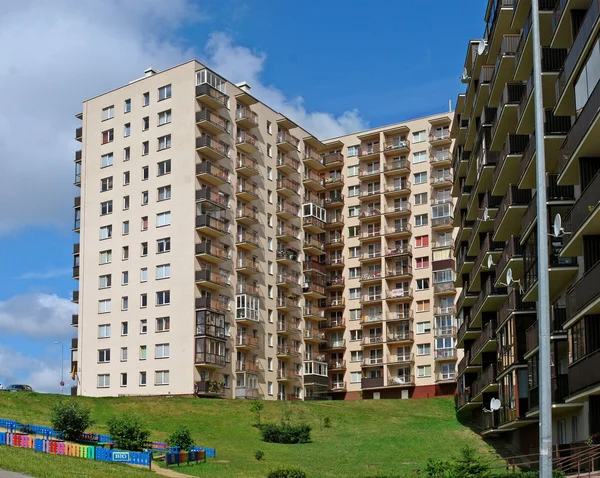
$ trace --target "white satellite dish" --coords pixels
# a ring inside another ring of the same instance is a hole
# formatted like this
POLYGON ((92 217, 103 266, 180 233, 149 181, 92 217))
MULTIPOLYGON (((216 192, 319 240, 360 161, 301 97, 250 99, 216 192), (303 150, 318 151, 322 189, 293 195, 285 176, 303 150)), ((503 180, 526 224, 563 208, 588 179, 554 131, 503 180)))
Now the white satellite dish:
POLYGON ((478 43, 477 50, 477 54, 480 56, 486 53, 487 53, 488 44, 486 40, 480 40, 478 43))
POLYGON ((490 407, 491 411, 496 411, 500 409, 501 407, 501 402, 500 400, 496 398, 492 398, 490 402, 490 407))
POLYGON ((483 212, 483 221, 488 221, 490 219, 489 212, 488 208, 486 207, 483 212))
POLYGON ((571 233, 565 231, 562 226, 562 219, 560 214, 556 214, 554 219, 553 226, 553 234, 550 234, 554 237, 560 237, 566 234, 570 234, 571 233))
POLYGON ((471 79, 471 78, 468 74, 466 67, 463 70, 461 78, 461 82, 464 83, 469 83, 471 79))
POLYGON ((512 270, 510 267, 507 271, 506 276, 506 283, 499 282, 499 284, 505 287, 515 287, 517 284, 520 292, 523 293, 523 288, 522 288, 520 280, 515 280, 513 274, 512 270))
POLYGON ((506 274, 506 281, 509 286, 513 283, 513 276, 512 269, 509 268, 506 274))
POLYGON ((488 257, 487 261, 486 266, 487 269, 491 269, 495 264, 493 263, 493 259, 491 253, 488 257))

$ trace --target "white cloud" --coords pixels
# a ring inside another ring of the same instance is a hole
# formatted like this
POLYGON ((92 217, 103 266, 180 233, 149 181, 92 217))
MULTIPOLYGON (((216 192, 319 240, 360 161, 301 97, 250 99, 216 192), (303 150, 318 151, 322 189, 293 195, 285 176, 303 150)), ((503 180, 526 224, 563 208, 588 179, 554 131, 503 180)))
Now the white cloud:
POLYGON ((66 276, 71 273, 72 269, 70 268, 63 268, 59 269, 51 269, 44 271, 36 271, 26 272, 17 277, 22 280, 44 280, 64 276, 66 276))
POLYGON ((367 128, 368 124, 356 109, 348 110, 337 116, 326 112, 308 112, 304 106, 303 97, 287 98, 283 92, 274 86, 262 84, 261 75, 268 56, 263 52, 256 52, 246 47, 235 44, 232 37, 222 32, 216 32, 211 35, 205 49, 207 56, 206 63, 213 69, 233 82, 247 81, 251 88, 251 93, 266 104, 288 117, 307 130, 321 139, 336 137, 350 132, 359 131, 367 128))
MULTIPOLYGON (((35 391, 42 392, 46 392, 59 393, 60 389, 61 367, 61 363, 57 354, 54 358, 50 357, 38 358, 25 355, 15 349, 0 344, 0 383, 4 387, 13 384, 26 384, 32 386, 35 391)), ((65 359, 65 369, 64 373, 65 381, 65 385, 64 394, 70 393, 71 377, 68 369, 69 365, 65 359)))
POLYGON ((15 296, 0 303, 0 327, 3 339, 7 335, 17 335, 37 339, 43 338, 49 340, 66 340, 76 335, 71 325, 71 315, 77 312, 77 306, 65 298, 61 298, 54 294, 39 294, 27 294, 15 296))

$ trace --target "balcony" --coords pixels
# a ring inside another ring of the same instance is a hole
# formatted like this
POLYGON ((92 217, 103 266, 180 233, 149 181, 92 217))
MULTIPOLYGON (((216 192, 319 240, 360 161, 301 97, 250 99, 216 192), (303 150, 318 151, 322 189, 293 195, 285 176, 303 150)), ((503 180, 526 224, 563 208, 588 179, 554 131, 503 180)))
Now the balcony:
POLYGON ((393 160, 390 162, 386 162, 383 167, 383 171, 384 175, 389 177, 406 174, 410 173, 411 166, 409 161, 405 159, 399 159, 397 160, 393 160))
POLYGON ((387 383, 387 387, 400 387, 415 386, 415 375, 410 375, 408 376, 401 376, 389 377, 387 383))
POLYGON ((323 158, 318 154, 310 150, 305 150, 305 153, 303 159, 305 166, 312 170, 322 170, 325 168, 323 158))
POLYGON ((259 222, 259 218, 258 209, 255 207, 242 206, 238 205, 236 212, 236 219, 238 223, 247 226, 251 226, 256 224, 259 222))
POLYGON ((258 373, 262 370, 259 361, 254 362, 250 361, 242 361, 238 360, 236 363, 236 372, 241 372, 258 373))
POLYGON ((388 355, 385 362, 389 365, 390 364, 410 364, 414 363, 414 354, 402 353, 404 354, 401 353, 393 355, 388 355))
POLYGON ((385 207, 384 210, 384 215, 388 218, 396 218, 406 216, 411 214, 411 202, 404 202, 393 206, 385 207))
POLYGON ((406 255, 412 256, 412 245, 406 244, 407 245, 389 247, 389 246, 385 249, 385 253, 387 258, 394 257, 398 257, 406 255))
POLYGON ((521 190, 515 185, 510 185, 498 209, 494 222, 494 241, 507 241, 513 234, 518 234, 521 228, 521 219, 531 200, 532 196, 531 190, 521 190))
POLYGON ((252 158, 242 153, 238 152, 237 156, 236 167, 236 174, 246 177, 251 177, 259 174, 259 169, 258 162, 252 158))
POLYGON ((486 368, 471 385, 470 390, 471 401, 481 403, 483 393, 493 392, 498 390, 498 385, 496 381, 497 373, 497 365, 494 362, 486 367, 486 368))
MULTIPOLYGON (((569 374, 559 374, 551 378, 551 401, 554 409, 576 408, 580 407, 580 404, 565 404, 565 400, 569 395, 569 374)), ((534 387, 529 389, 529 411, 526 416, 530 418, 539 416, 539 386, 534 387)))
POLYGON ((230 182, 229 173, 227 169, 214 165, 208 161, 196 164, 196 175, 198 179, 205 183, 210 184, 214 186, 220 186, 226 184, 230 182))
POLYGON ((586 56, 594 43, 598 33, 600 24, 600 1, 596 0, 592 0, 575 37, 556 83, 557 111, 563 114, 571 114, 575 112, 574 95, 565 95, 567 88, 573 87, 576 78, 575 73, 578 72, 586 59, 586 56))
MULTIPOLYGON (((225 356, 204 352, 195 352, 195 365, 200 366, 212 368, 221 368, 226 366, 226 361, 225 356)), ((208 388, 209 386, 207 382, 197 382, 197 384, 203 385, 207 388, 203 389, 202 390, 202 386, 198 391, 200 393, 208 393, 208 388)), ((210 393, 216 393, 220 394, 221 392, 215 392, 210 393)))
POLYGON ((344 195, 342 194, 335 194, 329 196, 325 198, 324 205, 327 209, 327 207, 340 206, 344 204, 344 195))
MULTIPOLYGON (((384 364, 384 360, 383 356, 373 356, 371 357, 363 358, 361 366, 364 368, 365 367, 380 367, 384 364)), ((383 349, 378 349, 381 350, 383 349)))
POLYGON ((449 148, 438 152, 436 148, 430 148, 430 164, 434 167, 441 167, 450 166, 452 163, 452 158, 449 148))
POLYGON ((383 151, 385 155, 392 154, 390 155, 399 154, 404 154, 410 152, 410 142, 407 140, 394 139, 385 142, 383 151))
POLYGON ((346 389, 346 382, 342 381, 339 381, 335 382, 331 382, 331 384, 330 388, 332 392, 336 392, 345 391, 346 389))
POLYGON ((279 358, 287 358, 300 357, 301 355, 300 351, 293 347, 288 345, 278 345, 277 347, 276 356, 279 358))
MULTIPOLYGON (((303 307, 303 315, 305 319, 308 318, 314 320, 323 320, 325 317, 325 312, 323 308, 316 306, 311 305, 303 307)), ((323 329, 324 327, 319 326, 323 329)))
POLYGON ((343 289, 345 286, 345 278, 343 277, 330 277, 326 282, 326 288, 330 290, 339 289, 343 289))
POLYGON ((526 87, 523 83, 507 83, 502 92, 498 106, 497 114, 491 129, 491 139, 490 148, 496 150, 501 148, 508 134, 513 131, 518 118, 519 106, 526 87))
POLYGON ((490 85, 489 104, 496 105, 498 102, 502 93, 504 85, 511 80, 514 72, 515 58, 517 51, 520 38, 520 34, 505 34, 502 38, 490 85))
POLYGON ((343 268, 344 266, 345 260, 344 262, 344 257, 340 255, 335 255, 328 257, 325 263, 326 268, 329 269, 336 269, 343 268))
POLYGON ((374 293, 370 294, 364 295, 360 297, 360 303, 363 304, 373 303, 382 301, 382 294, 380 293, 374 293))
POLYGON ((316 192, 323 191, 325 190, 324 180, 322 175, 320 175, 312 170, 307 168, 306 167, 303 176, 303 184, 306 188, 316 192))
POLYGON ((332 229, 340 227, 343 227, 344 223, 344 216, 338 212, 334 212, 327 215, 326 221, 324 225, 326 229, 332 229))
MULTIPOLYGON (((485 65, 481 67, 478 82, 473 82, 469 89, 473 88, 475 90, 473 99, 471 105, 471 110, 469 114, 473 117, 478 117, 482 115, 482 111, 487 103, 488 102, 489 94, 490 84, 494 70, 494 66, 487 66, 485 65)), ((476 133, 476 122, 474 121, 468 126, 466 143, 471 149, 472 141, 476 133)))
POLYGON ((206 157, 210 158, 214 160, 218 160, 229 156, 229 146, 222 141, 213 138, 209 136, 202 136, 196 138, 196 148, 197 152, 206 157))
POLYGON ((583 240, 584 236, 600 235, 600 208, 596 206, 600 203, 600 174, 596 174, 592 180, 582 192, 580 197, 570 210, 564 221, 564 229, 570 233, 566 239, 566 243, 563 247, 560 253, 562 257, 584 256, 583 240))
POLYGON ((361 389, 378 388, 382 388, 384 384, 384 378, 382 377, 378 377, 376 378, 362 378, 361 381, 361 389))
POLYGON ((324 307, 327 309, 341 309, 345 308, 345 299, 342 297, 337 297, 335 298, 331 297, 326 300, 324 307))
POLYGON ((305 238, 302 244, 303 251, 307 254, 314 255, 320 255, 325 253, 325 247, 324 243, 320 241, 315 238, 309 237, 305 237, 305 238))
POLYGON ((496 330, 497 324, 496 320, 491 320, 483 326, 481 334, 476 338, 472 345, 471 350, 472 354, 470 363, 475 364, 481 363, 481 355, 486 352, 496 352, 496 330))
POLYGON ((260 247, 259 236, 254 232, 244 231, 246 232, 238 232, 236 235, 236 240, 235 245, 240 249, 249 251, 254 250, 260 247))
POLYGON ((434 360, 438 362, 456 361, 457 357, 457 353, 456 349, 452 348, 445 349, 438 349, 434 351, 434 360))
POLYGON ((260 348, 259 339, 258 337, 254 337, 245 335, 237 335, 235 341, 235 345, 238 349, 245 350, 254 350, 260 348))
POLYGON ((567 293, 567 314, 569 324, 573 324, 585 315, 591 315, 600 313, 600 295, 598 289, 600 282, 600 262, 598 262, 592 268, 585 272, 584 276, 580 279, 571 287, 567 293))
POLYGON ((236 293, 239 295, 252 295, 258 297, 263 297, 258 286, 253 284, 238 282, 236 289, 236 293))
POLYGON ((219 289, 227 287, 231 284, 227 276, 224 276, 218 273, 206 269, 204 270, 200 270, 195 272, 195 280, 196 284, 209 289, 219 289))
POLYGON ((481 332, 481 327, 470 327, 469 325, 470 319, 467 315, 459 327, 457 333, 457 340, 456 347, 459 348, 464 346, 464 340, 473 340, 478 337, 481 332))
POLYGON ((378 199, 381 193, 381 190, 379 188, 361 189, 359 193, 359 198, 361 201, 364 200, 371 200, 378 199))
POLYGON ((240 387, 236 387, 235 392, 235 398, 237 399, 258 400, 263 398, 259 389, 258 388, 240 387))
POLYGON ((221 211, 226 210, 228 206, 226 196, 220 193, 209 188, 204 188, 196 191, 196 202, 202 204, 203 211, 221 211))
POLYGON ((228 300, 222 300, 212 299, 208 297, 200 297, 195 300, 195 306, 196 310, 201 310, 206 309, 215 311, 223 313, 230 310, 228 300))
POLYGON ((236 124, 244 128, 249 129, 254 128, 258 126, 258 115, 247 106, 242 106, 238 104, 235 118, 236 124))
POLYGON ((384 277, 386 279, 408 279, 412 278, 413 273, 412 272, 412 266, 407 264, 405 267, 386 267, 384 277))
POLYGON ((196 86, 196 99, 201 103, 213 109, 217 110, 226 107, 229 97, 215 88, 206 83, 204 83, 196 86))
POLYGON ((358 152, 358 156, 359 160, 377 159, 380 157, 381 149, 379 143, 369 145, 363 144, 359 147, 358 152))
POLYGON ((448 187, 452 185, 453 179, 453 174, 444 170, 440 170, 434 169, 430 178, 430 183, 432 188, 444 187, 448 187))
POLYGON ((496 283, 501 282, 506 283, 506 273, 509 268, 512 270, 514 279, 523 278, 523 248, 520 242, 520 236, 512 236, 508 240, 496 265, 496 283))
POLYGON ((319 324, 319 328, 322 329, 341 330, 346 328, 346 323, 345 319, 341 318, 334 317, 323 321, 319 324))
POLYGON ((325 222, 315 217, 311 216, 306 216, 302 218, 302 225, 305 231, 311 233, 316 234, 320 234, 325 232, 325 222))
POLYGON ((299 151, 299 139, 290 134, 286 131, 280 130, 277 135, 277 147, 284 151, 288 152, 293 151, 299 151))
MULTIPOLYGON (((303 293, 306 298, 320 299, 324 299, 326 296, 325 291, 325 287, 323 284, 311 281, 311 282, 305 282, 302 289, 303 293)), ((306 277, 305 280, 306 281, 306 277)))
POLYGON ((278 310, 285 311, 291 311, 296 310, 300 308, 297 297, 295 298, 286 297, 282 296, 278 296, 276 302, 276 306, 278 310))
POLYGON ((341 371, 346 370, 346 361, 344 360, 330 360, 328 364, 328 370, 331 371, 341 371))
POLYGON ((228 120, 224 118, 217 114, 205 109, 200 111, 196 112, 196 122, 197 126, 210 133, 216 135, 227 133, 229 129, 229 124, 228 120))
POLYGON ((381 217, 382 213, 381 209, 379 208, 367 207, 363 207, 360 211, 359 216, 359 220, 368 221, 369 219, 374 220, 381 217))
POLYGON ((407 330, 403 330, 393 333, 388 333, 386 337, 386 343, 391 344, 400 344, 414 341, 414 336, 413 331, 407 330))
MULTIPOLYGON (((317 330, 310 329, 306 329, 302 331, 302 336, 305 342, 313 343, 317 343, 326 342, 326 334, 317 330)), ((316 356, 314 355, 309 358, 305 357, 305 360, 311 360, 323 362, 326 361, 322 355, 316 356)))
MULTIPOLYGON (((456 327, 452 326, 437 326, 437 324, 434 328, 434 338, 453 337, 457 336, 457 331, 456 327)), ((448 313, 452 313, 454 312, 450 312, 448 313)), ((437 315, 439 314, 435 314, 433 315, 437 315)))
POLYGON ((506 299, 508 295, 507 287, 494 287, 491 275, 482 284, 482 289, 473 305, 472 310, 471 327, 475 328, 481 325, 481 317, 483 312, 496 311, 506 299))
POLYGON ((282 196, 290 197, 299 194, 300 184, 297 182, 286 178, 282 178, 277 180, 276 187, 277 193, 282 196))
POLYGON ((330 173, 329 175, 325 174, 323 181, 325 187, 328 188, 339 187, 343 186, 344 182, 344 176, 341 174, 336 174, 330 173))
POLYGON ((429 141, 431 145, 437 147, 446 145, 450 145, 452 142, 450 135, 450 131, 445 129, 440 130, 432 130, 429 135, 429 141))
POLYGON ((341 166, 344 162, 344 156, 340 153, 331 153, 323 155, 323 162, 326 167, 328 167, 341 166))
POLYGON ((454 221, 452 216, 443 216, 445 217, 431 218, 431 229, 435 231, 448 230, 452 230, 454 227, 454 221))
POLYGON ((310 272, 314 271, 323 275, 326 275, 326 270, 324 265, 320 262, 313 260, 309 260, 311 261, 305 261, 304 260, 302 269, 304 273, 310 272))
POLYGON ((392 289, 386 292, 386 297, 385 297, 388 302, 403 300, 412 300, 413 296, 413 292, 412 288, 395 288, 397 289, 392 289))
POLYGON ((235 190, 235 194, 238 199, 241 200, 250 202, 259 199, 259 190, 256 184, 245 181, 237 182, 237 186, 235 190))
MULTIPOLYGON (((407 222, 407 223, 400 224, 384 228, 384 236, 388 239, 394 239, 402 237, 409 237, 412 233, 412 228, 411 224, 407 222)), ((446 219, 445 217, 441 219, 446 219)))
POLYGON ((404 180, 396 183, 385 186, 384 195, 389 198, 392 198, 409 195, 411 191, 411 184, 409 180, 404 180))
POLYGON ((300 162, 297 160, 289 156, 282 153, 277 154, 277 161, 276 166, 277 170, 286 175, 294 174, 300 171, 300 162))
POLYGON ((455 372, 448 372, 444 373, 436 373, 436 383, 452 382, 456 382, 456 378, 457 376, 455 372))
POLYGON ((597 366, 600 361, 600 351, 597 350, 569 366, 568 374, 569 386, 569 394, 572 396, 571 399, 579 401, 584 401, 590 393, 600 385, 600 367, 597 366))
POLYGON ((79 127, 77 128, 76 129, 75 136, 75 140, 82 142, 83 127, 79 127))
POLYGON ((257 137, 248 131, 238 129, 236 137, 236 142, 235 142, 237 149, 243 151, 248 154, 251 154, 257 151, 259 146, 259 141, 257 137))
POLYGON ((285 265, 296 264, 298 261, 299 251, 294 248, 286 247, 278 248, 276 252, 276 260, 278 264, 287 264, 285 265))
MULTIPOLYGON (((381 324, 384 320, 384 316, 381 314, 377 314, 373 315, 363 315, 361 318, 360 322, 362 326, 368 325, 381 324)), ((370 296, 373 297, 377 297, 375 296, 370 296)))
POLYGON ((197 230, 203 234, 213 236, 223 236, 229 233, 229 228, 228 221, 211 216, 207 214, 196 215, 196 220, 195 225, 197 230))
POLYGON ((300 213, 300 206, 296 204, 284 201, 278 201, 276 213, 279 218, 288 220, 293 219, 299 217, 300 213))
MULTIPOLYGON (((277 381, 280 382, 294 382, 299 381, 302 377, 294 371, 292 370, 281 370, 280 368, 277 372, 277 381)), ((292 399, 296 399, 295 396, 290 396, 295 398, 292 399)))
POLYGON ((495 196, 500 196, 504 195, 509 185, 518 183, 520 178, 520 160, 528 145, 530 137, 526 135, 509 134, 506 139, 493 175, 493 184, 491 192, 495 196))
MULTIPOLYGON (((259 264, 261 263, 254 258, 251 259, 247 257, 237 257, 235 264, 235 268, 236 272, 248 275, 256 274, 261 272, 259 264)), ((245 293, 244 291, 240 293, 245 293)))
POLYGON ((447 281, 449 282, 433 283, 433 289, 434 295, 455 295, 456 291, 456 288, 453 281, 447 281))

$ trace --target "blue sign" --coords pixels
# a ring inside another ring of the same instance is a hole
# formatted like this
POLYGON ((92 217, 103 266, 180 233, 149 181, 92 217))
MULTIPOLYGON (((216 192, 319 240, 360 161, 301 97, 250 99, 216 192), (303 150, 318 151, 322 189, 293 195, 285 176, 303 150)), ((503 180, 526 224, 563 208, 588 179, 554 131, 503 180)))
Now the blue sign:
POLYGON ((112 457, 113 461, 124 462, 129 462, 130 460, 130 456, 129 452, 118 452, 114 451, 112 457))

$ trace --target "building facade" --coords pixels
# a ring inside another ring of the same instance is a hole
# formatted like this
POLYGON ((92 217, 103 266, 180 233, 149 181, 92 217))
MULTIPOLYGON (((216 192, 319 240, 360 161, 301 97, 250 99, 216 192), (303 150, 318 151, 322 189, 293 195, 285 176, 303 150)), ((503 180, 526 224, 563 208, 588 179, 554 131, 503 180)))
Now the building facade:
POLYGON ((454 303, 453 213, 450 128, 452 112, 322 141, 253 97, 247 84, 232 84, 195 60, 162 72, 147 71, 145 77, 83 103, 82 126, 75 133, 83 148, 76 153, 76 182, 82 193, 75 200, 75 228, 81 238, 74 248, 74 276, 80 283, 73 296, 80 312, 72 317, 79 336, 73 340, 72 360, 78 383, 74 393, 92 396, 139 395, 201 395, 234 398, 292 400, 299 399, 406 398, 453 394, 455 390, 456 338, 454 303))
POLYGON ((598 40, 600 13, 598 1, 539 0, 544 118, 544 134, 547 204, 543 211, 537 211, 535 171, 536 153, 532 67, 533 53, 530 2, 519 0, 489 0, 483 40, 469 42, 463 78, 467 91, 459 96, 451 132, 456 141, 453 155, 455 178, 452 192, 457 201, 456 228, 457 285, 463 288, 457 300, 458 345, 465 353, 458 365, 458 413, 468 413, 483 435, 497 435, 516 445, 524 454, 538 449, 539 381, 551 380, 554 444, 561 445, 582 441, 600 429, 600 382, 598 352, 600 345, 598 315, 600 296, 597 291, 600 251, 596 216, 599 190, 600 148, 597 139, 600 57, 598 40), (538 336, 536 303, 538 296, 538 240, 549 241, 550 313, 552 368, 551 377, 538 376, 538 336), (550 227, 543 237, 537 237, 536 225, 539 214, 547 215, 550 227), (500 410, 491 411, 491 399, 500 399, 500 410))

